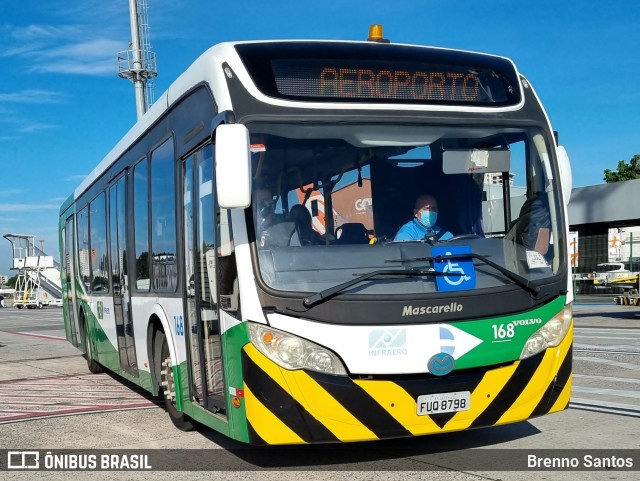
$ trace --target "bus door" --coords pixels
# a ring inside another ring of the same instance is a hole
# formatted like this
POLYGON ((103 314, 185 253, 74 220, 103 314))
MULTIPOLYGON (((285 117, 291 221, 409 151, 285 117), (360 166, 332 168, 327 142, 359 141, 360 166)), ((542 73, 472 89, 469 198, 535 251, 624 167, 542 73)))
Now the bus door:
POLYGON ((64 291, 67 301, 63 303, 63 307, 68 320, 68 330, 67 337, 74 346, 79 346, 78 334, 79 328, 76 313, 76 293, 75 278, 74 219, 73 215, 67 219, 65 226, 63 239, 64 245, 63 249, 64 253, 63 266, 64 264, 64 277, 63 281, 65 287, 64 291))
POLYGON ((223 349, 221 338, 216 270, 217 262, 213 169, 212 146, 206 146, 185 160, 182 165, 183 205, 183 231, 185 259, 184 307, 189 343, 192 399, 197 400, 201 406, 213 412, 226 416, 226 392, 223 371, 223 349))
POLYGON ((134 375, 138 376, 134 336, 134 328, 130 308, 130 291, 128 287, 126 241, 125 179, 125 175, 121 177, 111 185, 109 191, 109 226, 111 274, 114 311, 113 315, 115 320, 120 365, 122 369, 134 375))

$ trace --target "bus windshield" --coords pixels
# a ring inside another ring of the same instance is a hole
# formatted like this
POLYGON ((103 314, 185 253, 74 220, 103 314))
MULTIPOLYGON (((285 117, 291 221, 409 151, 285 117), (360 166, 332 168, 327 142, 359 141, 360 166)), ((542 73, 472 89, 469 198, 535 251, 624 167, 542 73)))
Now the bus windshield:
POLYGON ((434 294, 456 290, 471 290, 540 283, 564 270, 562 235, 549 136, 539 128, 490 127, 422 124, 272 123, 250 123, 253 178, 252 228, 257 249, 257 272, 267 288, 292 293, 317 293, 349 282, 342 293, 352 295, 434 294), (363 282, 350 282, 363 275, 363 282))

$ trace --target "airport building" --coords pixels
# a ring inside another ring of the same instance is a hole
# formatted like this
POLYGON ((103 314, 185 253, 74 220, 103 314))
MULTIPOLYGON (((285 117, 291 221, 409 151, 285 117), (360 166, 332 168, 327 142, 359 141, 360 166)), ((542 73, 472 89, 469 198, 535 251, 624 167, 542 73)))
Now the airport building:
MULTIPOLYGON (((621 182, 595 185, 573 189, 568 209, 568 214, 571 233, 570 246, 570 254, 572 258, 574 279, 594 279, 596 271, 607 272, 622 272, 619 277, 631 277, 623 274, 640 272, 640 189, 640 179, 621 182)), ((595 290, 609 291, 616 288, 609 281, 606 286, 602 285, 595 290)))

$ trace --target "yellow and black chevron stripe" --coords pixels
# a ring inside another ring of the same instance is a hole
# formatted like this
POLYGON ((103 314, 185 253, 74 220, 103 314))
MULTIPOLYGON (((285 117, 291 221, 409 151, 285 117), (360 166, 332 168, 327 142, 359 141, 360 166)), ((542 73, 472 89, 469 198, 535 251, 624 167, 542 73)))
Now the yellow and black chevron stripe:
POLYGON ((358 441, 421 435, 510 423, 565 409, 569 403, 572 367, 572 329, 559 347, 549 349, 533 357, 504 366, 473 370, 441 377, 428 376, 397 376, 384 379, 354 379, 299 370, 293 371, 282 369, 263 355, 251 343, 245 346, 242 352, 247 420, 251 444, 287 444, 358 441), (426 416, 417 416, 417 399, 420 395, 456 391, 471 391, 471 408, 467 411, 426 416))

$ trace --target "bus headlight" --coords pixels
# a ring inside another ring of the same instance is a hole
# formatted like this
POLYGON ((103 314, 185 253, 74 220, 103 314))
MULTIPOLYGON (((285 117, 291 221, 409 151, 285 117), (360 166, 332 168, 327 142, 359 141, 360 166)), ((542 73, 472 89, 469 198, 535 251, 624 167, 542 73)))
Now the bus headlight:
POLYGON ((535 355, 549 347, 555 347, 559 345, 565 337, 571 324, 572 318, 572 306, 570 304, 566 306, 543 326, 530 336, 526 343, 520 356, 521 360, 535 355))
POLYGON ((300 369, 306 369, 319 372, 337 375, 347 375, 346 369, 340 359, 331 351, 312 342, 270 327, 248 322, 250 339, 253 345, 264 355, 281 367, 291 370, 300 369))

